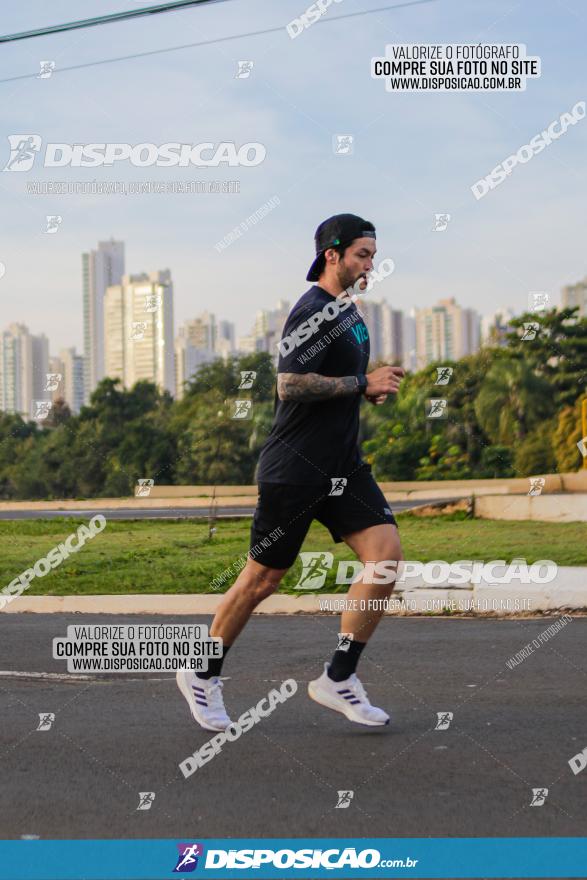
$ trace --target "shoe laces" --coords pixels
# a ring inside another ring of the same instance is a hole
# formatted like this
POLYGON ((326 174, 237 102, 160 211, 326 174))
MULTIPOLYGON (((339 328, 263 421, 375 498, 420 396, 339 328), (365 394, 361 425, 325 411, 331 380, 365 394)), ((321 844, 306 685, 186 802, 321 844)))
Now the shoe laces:
POLYGON ((222 695, 223 683, 219 678, 215 681, 212 681, 207 689, 207 692, 210 708, 220 709, 224 710, 223 696, 222 695))
POLYGON ((348 686, 351 691, 362 701, 370 705, 368 697, 364 687, 361 682, 355 674, 351 678, 348 686))

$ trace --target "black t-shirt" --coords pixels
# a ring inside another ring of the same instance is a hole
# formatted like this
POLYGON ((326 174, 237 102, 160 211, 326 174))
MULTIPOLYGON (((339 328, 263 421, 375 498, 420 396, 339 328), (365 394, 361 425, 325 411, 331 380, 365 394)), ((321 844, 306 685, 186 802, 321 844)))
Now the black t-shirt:
MULTIPOLYGON (((319 485, 329 482, 331 477, 347 476, 363 464, 358 447, 360 394, 311 402, 282 401, 276 398, 273 426, 260 455, 256 481, 261 482, 319 485)), ((366 372, 370 353, 369 334, 360 313, 348 296, 334 297, 316 284, 300 298, 288 316, 279 345, 278 373, 317 374, 330 377, 354 376, 366 372)))

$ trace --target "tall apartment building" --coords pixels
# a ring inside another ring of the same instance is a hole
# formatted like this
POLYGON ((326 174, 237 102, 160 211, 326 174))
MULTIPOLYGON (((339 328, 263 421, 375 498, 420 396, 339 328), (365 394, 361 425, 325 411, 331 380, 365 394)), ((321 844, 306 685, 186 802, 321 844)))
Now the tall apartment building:
POLYGON ((224 320, 219 320, 217 327, 217 334, 215 348, 215 354, 226 360, 231 355, 235 352, 235 327, 234 323, 224 320))
POLYGON ((239 355, 253 354, 254 353, 266 350, 266 343, 263 337, 257 337, 251 332, 250 334, 238 337, 237 342, 237 350, 239 355))
POLYGON ((104 361, 105 375, 121 379, 124 387, 131 388, 138 380, 148 380, 158 385, 160 389, 175 393, 173 341, 173 288, 170 270, 132 275, 124 275, 120 284, 108 286, 104 299, 104 361))
POLYGON ((403 357, 402 366, 407 370, 414 373, 417 369, 416 329, 416 311, 413 307, 408 314, 403 316, 402 326, 403 332, 403 357))
POLYGON ((271 310, 259 310, 256 314, 255 322, 249 334, 238 339, 237 346, 240 353, 244 354, 264 351, 270 353, 275 363, 277 363, 279 351, 277 347, 282 335, 282 331, 290 311, 290 303, 280 298, 275 309, 271 310))
POLYGON ((46 389, 49 366, 49 343, 45 334, 31 335, 25 324, 13 323, 0 335, 0 409, 7 412, 20 413, 25 420, 35 418, 34 400, 50 400, 50 394, 46 389))
POLYGON ((179 328, 175 343, 175 394, 178 400, 184 396, 185 384, 194 374, 200 365, 211 362, 217 357, 226 356, 230 349, 224 335, 232 329, 232 335, 234 339, 234 327, 227 322, 221 322, 222 330, 216 320, 216 316, 206 311, 192 319, 188 320, 179 328))
POLYGON ((503 346, 507 345, 506 335, 512 331, 511 321, 515 316, 514 311, 508 307, 503 307, 496 310, 492 315, 484 317, 481 324, 482 330, 482 341, 484 345, 493 346, 503 346))
POLYGON ((570 308, 575 306, 579 306, 578 317, 587 317, 587 277, 573 285, 568 285, 562 288, 561 295, 561 302, 562 308, 570 308))
POLYGON ((473 353, 479 349, 480 341, 480 317, 473 309, 463 308, 458 305, 454 298, 441 299, 434 307, 416 310, 416 354, 417 368, 420 369, 432 362, 457 359, 473 353))
POLYGON ((84 403, 85 397, 84 374, 84 357, 76 353, 75 347, 61 349, 58 356, 51 357, 49 363, 50 372, 54 374, 52 386, 49 390, 53 401, 60 399, 64 400, 73 414, 78 414, 84 403), (59 381, 57 375, 62 376, 59 381))
POLYGON ((178 332, 175 342, 175 395, 179 401, 184 396, 185 385, 201 365, 210 363, 216 356, 214 352, 217 331, 216 322, 216 316, 207 311, 183 323, 178 332))
POLYGON ((384 300, 373 300, 366 297, 359 297, 357 305, 363 313, 365 322, 369 332, 370 342, 370 359, 374 362, 380 360, 390 363, 403 365, 405 357, 404 346, 404 317, 402 311, 392 309, 388 302, 384 300))
POLYGON ((105 374, 104 352, 105 348, 104 327, 104 298, 108 287, 120 284, 125 270, 124 243, 111 239, 110 241, 98 242, 98 249, 82 254, 83 317, 85 402, 89 402, 90 395, 105 374))
POLYGON ((200 350, 210 353, 211 357, 214 354, 218 332, 216 316, 206 311, 194 318, 184 322, 179 331, 179 336, 186 339, 191 345, 200 350))
POLYGON ((50 356, 49 361, 49 368, 47 390, 52 402, 59 400, 65 400, 64 380, 65 372, 65 368, 64 363, 59 356, 50 356))

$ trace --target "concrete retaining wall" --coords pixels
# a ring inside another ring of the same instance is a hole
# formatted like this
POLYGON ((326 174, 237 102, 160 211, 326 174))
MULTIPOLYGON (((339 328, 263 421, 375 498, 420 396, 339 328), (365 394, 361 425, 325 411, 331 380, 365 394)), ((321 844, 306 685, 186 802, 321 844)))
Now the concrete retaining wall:
MULTIPOLYGON (((430 498, 437 497, 450 497, 491 494, 527 494, 529 487, 529 478, 492 479, 431 481, 412 481, 378 482, 385 494, 391 493, 389 500, 414 497, 414 492, 420 497, 430 498)), ((543 493, 576 492, 587 492, 587 469, 578 473, 541 475, 545 480, 543 493)), ((151 498, 184 498, 202 496, 209 498, 214 490, 212 486, 156 486, 151 489, 151 498)), ((256 497, 257 488, 254 484, 249 486, 216 486, 216 496, 223 498, 237 498, 244 495, 256 497)))
MULTIPOLYGON (((518 582, 502 585, 482 580, 479 584, 452 585, 448 582, 429 588, 415 578, 411 579, 409 587, 396 589, 393 593, 386 614, 425 613, 441 614, 444 608, 476 614, 489 613, 508 616, 545 611, 579 610, 587 612, 587 569, 579 567, 560 567, 554 580, 547 584, 523 584, 518 582)), ((187 615, 214 614, 222 598, 219 594, 150 595, 146 594, 91 596, 27 596, 26 593, 7 604, 1 613, 71 613, 187 615)), ((340 603, 348 598, 345 593, 323 594, 319 592, 294 595, 276 594, 263 601, 255 611, 260 614, 340 613, 340 603)))
POLYGON ((475 502, 475 517, 497 520, 533 520, 547 522, 587 522, 587 494, 570 494, 542 495, 536 496, 520 495, 476 497, 475 502))
MULTIPOLYGON (((379 484, 390 504, 400 501, 447 500, 475 497, 475 515, 481 518, 513 520, 534 520, 558 522, 587 521, 587 469, 578 473, 545 476, 545 483, 541 496, 528 496, 529 479, 402 482, 384 482, 379 484)), ((148 497, 108 498, 80 500, 38 501, 0 501, 0 511, 41 510, 62 511, 66 515, 68 511, 97 511, 107 509, 163 509, 179 506, 187 508, 209 509, 213 486, 155 486, 148 497)), ((257 504, 257 486, 216 486, 216 501, 221 506, 251 508, 257 504)))

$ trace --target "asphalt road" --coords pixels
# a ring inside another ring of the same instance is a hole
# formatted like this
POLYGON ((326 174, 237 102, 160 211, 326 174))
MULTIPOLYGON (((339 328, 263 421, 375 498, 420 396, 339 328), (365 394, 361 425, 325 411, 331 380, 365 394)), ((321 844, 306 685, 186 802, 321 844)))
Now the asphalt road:
MULTIPOLYGON (((335 641, 338 618, 320 616, 253 618, 225 663, 225 699, 233 720, 289 677, 299 682, 297 693, 186 780, 177 765, 213 736, 195 725, 170 673, 122 675, 75 680, 16 679, 5 672, 66 674, 65 662, 51 659, 52 637, 65 634, 67 624, 157 622, 152 617, 13 614, 0 617, 0 756, 3 765, 0 792, 0 839, 34 835, 44 838, 372 837, 481 836, 584 836, 587 771, 574 775, 568 761, 587 746, 586 677, 587 618, 576 618, 511 671, 505 662, 546 629, 553 619, 496 620, 384 619, 361 662, 360 675, 374 703, 393 711, 390 728, 363 728, 307 699, 306 681, 317 676, 335 641), (549 788, 544 806, 530 807, 532 788, 549 788), (39 712, 56 714, 51 730, 37 731, 39 712), (139 792, 156 792, 151 809, 138 811, 139 792), (337 791, 354 791, 350 807, 336 809, 337 791), (454 713, 448 730, 435 730, 438 712, 454 713)), ((192 622, 209 623, 208 616, 192 622)), ((164 622, 187 622, 169 617, 164 622)))
MULTIPOLYGON (((143 509, 133 508, 122 508, 112 509, 99 507, 95 509, 65 510, 37 510, 33 509, 5 510, 0 510, 0 520, 45 519, 51 519, 59 517, 76 517, 87 518, 96 514, 101 513, 109 519, 129 520, 134 519, 208 519, 210 512, 210 508, 176 507, 148 508, 143 509)), ((216 517, 252 517, 255 507, 241 507, 219 506, 216 511, 216 517)), ((391 503, 394 511, 406 510, 430 503, 437 503, 438 499, 418 500, 397 502, 391 503)))

